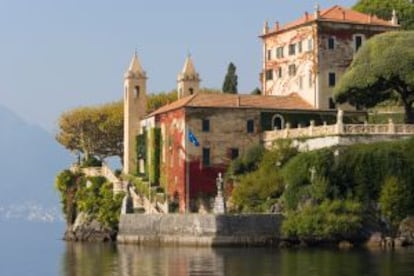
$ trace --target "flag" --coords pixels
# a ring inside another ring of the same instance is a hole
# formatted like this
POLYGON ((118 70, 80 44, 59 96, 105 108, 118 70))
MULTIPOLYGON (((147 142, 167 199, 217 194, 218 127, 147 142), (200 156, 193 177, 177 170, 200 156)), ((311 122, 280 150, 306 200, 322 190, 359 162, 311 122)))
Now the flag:
POLYGON ((189 131, 188 136, 189 141, 197 147, 200 145, 197 139, 191 131, 189 131))

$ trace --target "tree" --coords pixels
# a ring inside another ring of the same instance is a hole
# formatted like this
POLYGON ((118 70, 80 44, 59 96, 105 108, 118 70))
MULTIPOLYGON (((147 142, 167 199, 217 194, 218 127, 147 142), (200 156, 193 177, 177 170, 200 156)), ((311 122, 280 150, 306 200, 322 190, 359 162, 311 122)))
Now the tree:
POLYGON ((334 91, 335 99, 338 103, 348 102, 353 105, 364 107, 371 107, 390 98, 396 94, 405 108, 405 123, 414 123, 414 117, 412 106, 414 99, 414 47, 414 31, 402 31, 400 32, 391 32, 378 35, 367 41, 359 50, 350 66, 340 80, 334 91))
POLYGON ((58 120, 59 130, 56 136, 56 140, 66 148, 71 151, 79 152, 84 155, 84 159, 88 159, 91 155, 102 160, 107 157, 116 156, 122 158, 123 152, 123 105, 121 101, 94 107, 82 107, 73 109, 63 113, 58 120))
POLYGON ((148 113, 152 112, 161 107, 165 105, 173 102, 177 100, 177 90, 173 90, 167 93, 162 92, 160 93, 156 93, 148 95, 147 106, 147 111, 148 113))
POLYGON ((236 68, 235 66, 231 61, 228 67, 227 72, 227 73, 224 80, 223 87, 222 89, 224 93, 235 94, 237 94, 238 91, 237 90, 238 78, 236 72, 236 68))
POLYGON ((389 224, 390 222, 391 229, 394 233, 398 228, 399 223, 408 215, 413 211, 413 195, 409 185, 406 184, 404 180, 393 177, 389 177, 385 179, 381 192, 379 200, 381 212, 386 219, 387 217, 389 224))
POLYGON ((383 19, 387 20, 391 20, 393 10, 395 10, 397 14, 399 21, 400 25, 405 29, 414 29, 414 6, 413 1, 409 0, 359 0, 356 5, 352 8, 357 11, 369 14, 373 14, 383 19))

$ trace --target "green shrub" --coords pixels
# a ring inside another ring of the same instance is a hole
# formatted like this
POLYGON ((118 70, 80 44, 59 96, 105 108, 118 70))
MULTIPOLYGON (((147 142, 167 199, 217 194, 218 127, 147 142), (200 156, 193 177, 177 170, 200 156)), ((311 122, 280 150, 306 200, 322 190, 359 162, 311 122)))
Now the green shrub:
POLYGON ((121 209, 122 201, 124 194, 120 193, 114 196, 113 191, 112 184, 106 181, 106 179, 102 177, 86 177, 81 174, 75 174, 68 170, 64 170, 56 176, 55 187, 59 190, 64 214, 69 225, 73 223, 79 211, 80 212, 84 212, 88 214, 91 219, 96 219, 105 226, 116 228, 117 226, 121 209))
POLYGON ((413 213, 414 209, 414 198, 413 187, 407 184, 405 181, 392 176, 386 178, 382 187, 379 200, 381 213, 388 221, 391 227, 392 232, 396 233, 395 232, 398 228, 399 224, 404 218, 413 213))
POLYGON ((345 200, 347 201, 333 200, 335 201, 325 200, 319 205, 311 205, 305 206, 302 210, 289 213, 287 217, 283 222, 282 227, 282 233, 285 237, 314 240, 334 240, 345 239, 354 236, 362 226, 362 208, 360 203, 353 201, 345 200))
POLYGON ((280 168, 293 156, 297 153, 297 149, 291 147, 291 143, 285 141, 278 143, 274 150, 265 152, 261 154, 260 163, 256 166, 259 168, 255 171, 244 175, 240 178, 240 183, 233 189, 232 200, 238 211, 247 212, 267 212, 272 204, 273 205, 282 194, 284 190, 284 181, 282 176, 280 173, 280 168))

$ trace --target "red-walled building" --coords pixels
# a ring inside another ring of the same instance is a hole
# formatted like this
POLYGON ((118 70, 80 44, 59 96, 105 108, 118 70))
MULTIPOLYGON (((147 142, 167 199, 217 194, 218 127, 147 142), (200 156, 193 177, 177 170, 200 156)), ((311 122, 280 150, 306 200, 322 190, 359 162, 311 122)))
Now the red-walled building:
MULTIPOLYGON (((160 143, 160 184, 166 188, 170 200, 178 199, 180 212, 184 212, 189 208, 194 210, 194 206, 190 204, 200 197, 214 197, 216 193, 216 179, 219 173, 224 173, 231 160, 244 153, 246 149, 261 142, 261 133, 265 130, 269 130, 280 126, 279 119, 293 114, 304 113, 310 116, 320 116, 329 114, 329 112, 314 109, 296 94, 281 97, 275 96, 264 96, 196 93, 161 108, 146 117, 140 124, 146 129, 159 128, 161 136, 160 143)), ((146 160, 151 163, 154 160, 146 160)))

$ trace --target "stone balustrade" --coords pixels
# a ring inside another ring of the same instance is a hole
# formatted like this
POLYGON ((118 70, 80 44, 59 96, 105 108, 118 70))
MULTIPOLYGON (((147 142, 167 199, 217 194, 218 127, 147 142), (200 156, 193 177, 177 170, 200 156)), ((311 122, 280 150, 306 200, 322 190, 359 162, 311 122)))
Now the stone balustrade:
POLYGON ((280 130, 267 131, 263 132, 262 140, 266 146, 270 146, 276 139, 291 139, 306 138, 330 136, 353 135, 380 135, 401 136, 414 135, 414 125, 408 124, 394 124, 391 118, 387 124, 370 124, 366 123, 362 124, 343 124, 340 120, 334 125, 329 125, 325 124, 321 126, 315 126, 313 120, 308 127, 300 127, 292 129, 288 123, 287 123, 285 128, 280 130))

